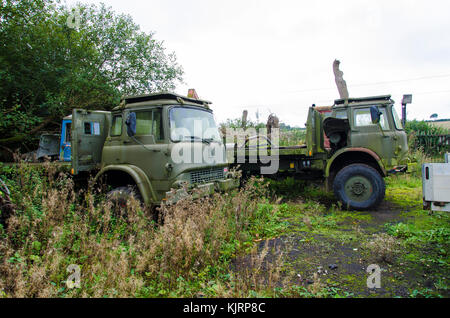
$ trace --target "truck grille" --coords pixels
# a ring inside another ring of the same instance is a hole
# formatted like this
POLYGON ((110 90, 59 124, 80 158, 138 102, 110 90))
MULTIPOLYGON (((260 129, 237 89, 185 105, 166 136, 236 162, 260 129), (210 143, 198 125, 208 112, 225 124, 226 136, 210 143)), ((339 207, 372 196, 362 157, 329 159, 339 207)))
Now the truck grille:
POLYGON ((219 180, 224 178, 224 171, 223 167, 218 169, 212 169, 196 171, 190 173, 190 181, 192 184, 203 183, 219 180))

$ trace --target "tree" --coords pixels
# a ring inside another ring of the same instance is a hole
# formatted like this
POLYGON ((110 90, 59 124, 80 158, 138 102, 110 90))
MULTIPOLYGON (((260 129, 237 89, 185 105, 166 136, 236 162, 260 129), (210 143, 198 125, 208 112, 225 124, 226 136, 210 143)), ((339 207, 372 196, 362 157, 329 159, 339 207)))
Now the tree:
POLYGON ((77 30, 66 23, 73 13, 71 9, 54 0, 1 0, 0 17, 0 93, 0 144, 7 145, 19 143, 30 139, 31 135, 54 123, 59 123, 62 117, 70 113, 73 108, 98 109, 108 110, 117 105, 121 96, 173 90, 178 82, 182 81, 183 70, 178 64, 174 53, 166 54, 163 42, 156 40, 153 33, 148 34, 141 31, 129 15, 116 14, 110 7, 90 5, 78 5, 76 8, 80 15, 80 24, 77 30))

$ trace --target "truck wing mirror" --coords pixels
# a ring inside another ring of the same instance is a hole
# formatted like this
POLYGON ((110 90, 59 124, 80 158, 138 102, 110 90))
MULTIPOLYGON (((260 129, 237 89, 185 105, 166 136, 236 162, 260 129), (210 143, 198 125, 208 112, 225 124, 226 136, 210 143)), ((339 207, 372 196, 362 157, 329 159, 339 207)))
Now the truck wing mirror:
POLYGON ((128 136, 133 137, 136 133, 136 113, 133 112, 129 114, 126 121, 127 128, 127 132, 128 136))
POLYGON ((370 109, 372 123, 374 124, 378 124, 380 122, 381 116, 382 113, 379 110, 377 106, 372 106, 370 109))

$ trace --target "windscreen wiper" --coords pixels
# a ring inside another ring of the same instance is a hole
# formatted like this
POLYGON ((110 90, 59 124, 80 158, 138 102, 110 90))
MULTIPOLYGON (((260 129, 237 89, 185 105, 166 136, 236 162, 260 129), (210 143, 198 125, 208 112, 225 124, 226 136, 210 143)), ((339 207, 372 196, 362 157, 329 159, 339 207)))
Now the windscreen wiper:
POLYGON ((181 138, 186 139, 184 138, 189 139, 192 141, 201 141, 201 142, 209 144, 214 141, 212 138, 204 139, 201 138, 196 136, 184 136, 181 138))

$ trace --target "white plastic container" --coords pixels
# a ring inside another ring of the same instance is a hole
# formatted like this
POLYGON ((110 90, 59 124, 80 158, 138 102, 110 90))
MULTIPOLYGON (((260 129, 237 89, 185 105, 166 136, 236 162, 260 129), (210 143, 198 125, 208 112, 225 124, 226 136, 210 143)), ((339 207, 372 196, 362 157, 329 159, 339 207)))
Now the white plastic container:
MULTIPOLYGON (((450 163, 431 163, 422 165, 423 195, 424 207, 429 208, 433 211, 445 211, 450 212, 450 163)), ((449 157, 446 153, 446 162, 448 162, 449 157)))

